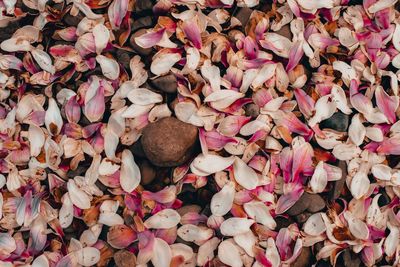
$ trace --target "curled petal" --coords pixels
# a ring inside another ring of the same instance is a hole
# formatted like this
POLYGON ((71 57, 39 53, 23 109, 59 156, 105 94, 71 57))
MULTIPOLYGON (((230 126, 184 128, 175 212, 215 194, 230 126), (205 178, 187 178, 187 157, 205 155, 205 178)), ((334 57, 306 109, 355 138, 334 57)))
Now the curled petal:
POLYGON ((378 108, 382 111, 385 116, 386 116, 390 123, 392 123, 396 122, 396 113, 395 113, 399 105, 399 97, 397 96, 389 96, 385 91, 382 86, 377 86, 375 90, 375 96, 378 108))
POLYGON ((119 29, 126 14, 128 10, 129 1, 127 0, 114 0, 111 4, 108 9, 108 14, 111 25, 113 29, 119 29))
POLYGON ((120 182, 122 188, 125 192, 129 193, 136 189, 136 188, 139 184, 141 180, 141 177, 140 170, 136 163, 135 163, 133 155, 131 151, 127 149, 125 149, 122 153, 121 161, 121 165, 120 182))
POLYGON ((155 214, 145 221, 144 224, 147 228, 160 229, 168 229, 174 227, 180 222, 181 218, 179 214, 174 210, 170 209, 165 209, 155 214))
POLYGON ((256 188, 258 184, 258 177, 257 173, 242 160, 240 158, 236 157, 234 162, 233 165, 234 176, 237 183, 246 189, 251 190, 256 188))
POLYGON ((111 80, 115 80, 119 77, 120 71, 119 65, 116 60, 106 57, 102 55, 97 55, 96 57, 96 61, 100 64, 102 71, 103 75, 109 79, 111 80))
POLYGON ((270 229, 274 229, 276 227, 276 223, 272 217, 268 208, 263 202, 259 201, 252 201, 244 204, 243 207, 245 211, 248 215, 249 217, 254 219, 256 222, 266 226, 270 229))
POLYGON ((229 182, 224 185, 222 189, 212 197, 210 206, 212 214, 215 215, 219 216, 223 216, 228 213, 231 209, 232 207, 235 194, 235 187, 233 182, 229 182))
POLYGON ((324 165, 323 161, 320 161, 314 171, 314 173, 312 177, 311 178, 310 183, 311 189, 312 189, 314 193, 321 193, 326 188, 328 181, 328 176, 326 170, 324 169, 324 165))
POLYGON ((202 176, 211 174, 216 173, 225 169, 232 165, 236 158, 232 157, 225 158, 217 155, 209 154, 207 155, 201 154, 195 158, 191 164, 190 167, 191 170, 194 174, 202 176))

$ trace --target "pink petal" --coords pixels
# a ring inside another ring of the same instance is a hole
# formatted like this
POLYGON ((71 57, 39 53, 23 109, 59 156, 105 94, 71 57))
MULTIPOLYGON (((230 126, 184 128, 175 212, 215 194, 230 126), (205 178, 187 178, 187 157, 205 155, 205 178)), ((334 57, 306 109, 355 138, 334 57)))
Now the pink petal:
POLYGON ((286 67, 286 71, 288 72, 292 70, 297 66, 301 59, 304 54, 303 46, 302 41, 297 41, 292 47, 290 50, 289 55, 289 61, 286 67))
POLYGON ((182 28, 188 40, 192 42, 193 46, 198 49, 201 49, 202 47, 201 33, 198 25, 195 19, 196 18, 193 18, 189 20, 185 20, 182 24, 182 28))
POLYGON ((114 0, 108 9, 108 14, 111 25, 113 29, 119 29, 120 26, 128 10, 128 6, 129 2, 128 0, 114 0))
POLYGON ((375 94, 376 102, 378 107, 385 115, 388 119, 390 123, 392 123, 396 122, 396 111, 399 105, 399 98, 396 96, 389 96, 385 91, 382 86, 377 86, 375 90, 375 94))
POLYGON ((251 60, 257 58, 258 50, 258 46, 254 39, 249 36, 247 36, 244 40, 244 47, 243 47, 246 57, 251 60))
POLYGON ((288 193, 283 195, 278 199, 275 212, 277 213, 275 214, 281 214, 288 210, 291 207, 299 200, 301 196, 304 192, 304 190, 302 186, 298 184, 294 184, 293 186, 293 190, 292 190, 288 193))
POLYGON ((296 89, 295 87, 294 92, 300 111, 307 117, 311 117, 313 114, 314 109, 315 105, 315 101, 309 96, 308 96, 304 90, 297 88, 296 89))
POLYGON ((157 45, 157 44, 162 38, 165 31, 165 28, 159 29, 161 30, 146 33, 140 36, 135 38, 135 41, 140 47, 145 48, 152 48, 152 47, 157 45))
POLYGON ((65 114, 69 122, 71 122, 78 123, 80 119, 81 115, 81 109, 76 99, 76 96, 72 96, 67 102, 65 106, 65 114))

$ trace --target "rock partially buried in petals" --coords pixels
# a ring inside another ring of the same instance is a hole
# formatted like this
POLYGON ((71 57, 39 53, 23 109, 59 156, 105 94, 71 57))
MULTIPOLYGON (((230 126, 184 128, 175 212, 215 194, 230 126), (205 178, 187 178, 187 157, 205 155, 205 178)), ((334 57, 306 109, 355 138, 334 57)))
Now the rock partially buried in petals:
POLYGON ((132 253, 126 250, 121 250, 117 252, 116 252, 113 257, 116 265, 118 267, 128 267, 135 266, 136 262, 136 256, 132 253))
POLYGON ((325 202, 323 198, 320 195, 316 194, 312 194, 305 192, 300 198, 287 212, 287 214, 291 216, 295 216, 300 214, 307 210, 308 211, 312 213, 318 212, 324 208, 325 208, 325 202))
POLYGON ((360 266, 361 262, 357 254, 356 254, 352 252, 348 249, 346 249, 343 253, 343 260, 344 266, 349 267, 356 267, 360 266))
POLYGON ((243 7, 242 9, 241 7, 235 16, 242 24, 242 26, 244 29, 246 25, 249 20, 250 17, 253 10, 247 7, 243 7))
POLYGON ((193 154, 197 141, 197 128, 194 126, 183 122, 173 117, 167 117, 169 118, 164 118, 145 127, 141 141, 143 149, 147 157, 154 165, 162 167, 171 167, 180 165, 189 159, 193 154))
POLYGON ((303 247, 301 252, 299 256, 297 257, 295 261, 291 266, 294 267, 306 267, 311 266, 311 251, 310 247, 303 247))
POLYGON ((328 128, 337 131, 341 132, 345 132, 348 130, 349 124, 349 116, 340 112, 336 112, 329 118, 325 120, 320 123, 320 129, 328 128))
POLYGON ((157 89, 166 93, 176 93, 177 89, 177 82, 176 78, 173 74, 169 74, 167 75, 158 77, 155 79, 151 81, 151 85, 152 85, 157 89))
POLYGON ((143 160, 139 164, 138 163, 141 174, 142 177, 141 182, 142 185, 146 185, 151 183, 156 177, 157 174, 156 171, 149 161, 145 160, 143 160))
POLYGON ((138 30, 142 28, 146 28, 151 27, 153 23, 152 21, 152 17, 148 16, 144 17, 142 17, 134 21, 132 25, 132 29, 130 30, 134 31, 138 30))
POLYGON ((152 3, 155 1, 151 0, 138 0, 135 2, 135 6, 134 10, 135 12, 139 12, 147 10, 151 10, 152 9, 154 4, 152 3))
POLYGON ((338 166, 342 171, 342 175, 341 179, 333 182, 333 187, 330 192, 330 199, 333 200, 334 200, 340 197, 342 191, 346 181, 347 171, 347 165, 345 161, 339 161, 338 166))
POLYGON ((138 45, 135 40, 135 38, 140 36, 146 33, 147 32, 146 29, 141 29, 137 31, 131 36, 130 41, 131 47, 140 55, 145 56, 150 55, 151 51, 152 53, 152 48, 143 48, 138 45))

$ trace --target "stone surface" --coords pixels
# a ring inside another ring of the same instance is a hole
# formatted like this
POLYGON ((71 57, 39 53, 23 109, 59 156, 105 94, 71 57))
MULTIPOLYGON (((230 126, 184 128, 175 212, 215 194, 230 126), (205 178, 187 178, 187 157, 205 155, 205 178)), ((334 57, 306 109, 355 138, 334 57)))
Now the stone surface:
POLYGON ((287 212, 287 214, 291 216, 295 216, 300 214, 307 210, 308 211, 312 213, 318 212, 324 208, 325 208, 325 202, 323 198, 320 195, 316 194, 312 194, 305 192, 300 198, 287 212))
POLYGON ((162 167, 171 167, 180 165, 189 159, 192 155, 197 142, 198 131, 197 127, 183 122, 173 117, 168 117, 157 121, 146 126, 143 131, 143 135, 141 139, 142 146, 146 156, 154 165, 162 167))
POLYGON ((144 185, 150 184, 156 177, 157 173, 154 167, 148 160, 142 160, 139 164, 138 163, 141 174, 141 184, 144 185))
POLYGON ((132 253, 126 250, 120 250, 116 252, 113 257, 116 265, 118 267, 130 267, 135 266, 136 262, 136 256, 132 253))
POLYGON ((81 20, 85 17, 83 13, 81 12, 79 12, 77 16, 73 16, 68 12, 63 18, 66 24, 70 26, 77 26, 81 20))
POLYGON ((340 197, 342 191, 345 184, 347 173, 347 165, 345 161, 339 161, 338 166, 342 171, 342 178, 339 180, 333 182, 333 186, 329 194, 330 199, 333 200, 334 200, 340 197))
POLYGON ((136 31, 142 28, 148 28, 152 26, 153 25, 152 18, 153 17, 147 16, 145 17, 141 17, 135 20, 134 21, 132 25, 131 31, 135 32, 136 31))
POLYGON ((344 266, 349 267, 359 267, 361 263, 361 261, 358 255, 352 252, 348 249, 346 249, 343 253, 343 258, 344 266))
POLYGON ((309 212, 306 211, 296 216, 295 219, 297 223, 301 224, 305 223, 312 214, 309 212))
POLYGON ((15 22, 12 22, 8 23, 7 27, 1 28, 0 31, 0 42, 4 42, 3 41, 8 39, 12 37, 13 33, 18 29, 20 28, 19 24, 16 20, 15 22))
POLYGON ((345 114, 340 112, 336 112, 329 118, 325 120, 320 123, 320 129, 328 128, 331 129, 341 132, 347 132, 349 125, 349 120, 350 120, 349 116, 345 114))
POLYGON ((152 85, 157 89, 164 92, 169 93, 176 93, 177 89, 177 81, 175 75, 171 74, 169 74, 167 75, 158 77, 155 79, 150 81, 151 85, 152 85))
POLYGON ((247 7, 243 7, 242 9, 241 7, 235 16, 242 24, 243 28, 244 28, 249 20, 250 16, 253 11, 253 10, 247 7))
POLYGON ((249 117, 255 118, 259 115, 260 111, 260 109, 258 105, 251 103, 253 104, 246 105, 245 108, 245 115, 247 116, 251 116, 249 117))
POLYGON ((153 0, 136 0, 134 10, 135 12, 139 12, 147 10, 151 10, 152 9, 154 4, 153 5, 153 0))
POLYGON ((137 45, 135 41, 135 38, 140 36, 146 33, 146 29, 143 28, 135 32, 130 38, 130 44, 133 49, 139 54, 145 56, 149 55, 152 51, 152 48, 143 48, 137 45))
POLYGON ((280 30, 276 31, 276 33, 281 35, 289 39, 290 40, 292 40, 293 35, 290 29, 290 25, 288 24, 283 26, 282 26, 280 30))
POLYGON ((307 267, 312 265, 311 262, 311 251, 310 247, 303 247, 301 253, 291 266, 292 267, 307 267))

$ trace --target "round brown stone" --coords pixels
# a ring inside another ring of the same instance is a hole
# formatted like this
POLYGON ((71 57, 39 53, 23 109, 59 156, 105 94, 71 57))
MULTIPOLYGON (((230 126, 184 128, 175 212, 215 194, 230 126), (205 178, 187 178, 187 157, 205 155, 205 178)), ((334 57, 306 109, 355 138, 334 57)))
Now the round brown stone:
POLYGON ((197 142, 197 127, 183 122, 173 117, 167 117, 150 124, 145 127, 141 140, 142 146, 146 156, 154 165, 162 167, 171 167, 180 165, 189 159, 192 155, 197 142))
POLYGON ((136 256, 132 253, 126 250, 121 250, 117 252, 116 252, 113 257, 116 265, 118 267, 128 267, 135 266, 136 264, 136 256))
POLYGON ((133 34, 132 35, 130 39, 130 43, 132 48, 139 54, 145 56, 151 54, 152 50, 152 48, 143 48, 138 45, 135 40, 135 38, 140 36, 146 33, 147 32, 146 29, 143 28, 137 31, 133 34))

